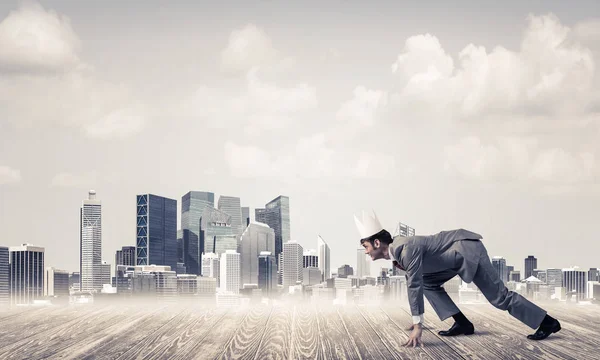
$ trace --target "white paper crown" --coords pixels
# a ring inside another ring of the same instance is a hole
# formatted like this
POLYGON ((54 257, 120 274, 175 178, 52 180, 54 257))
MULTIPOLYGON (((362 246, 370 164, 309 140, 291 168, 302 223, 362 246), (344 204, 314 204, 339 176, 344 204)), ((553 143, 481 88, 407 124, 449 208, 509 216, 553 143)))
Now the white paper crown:
POLYGON ((379 232, 383 229, 374 211, 372 211, 372 215, 367 213, 363 209, 362 214, 362 222, 354 215, 355 222, 358 230, 360 234, 361 239, 363 239, 373 235, 379 232))

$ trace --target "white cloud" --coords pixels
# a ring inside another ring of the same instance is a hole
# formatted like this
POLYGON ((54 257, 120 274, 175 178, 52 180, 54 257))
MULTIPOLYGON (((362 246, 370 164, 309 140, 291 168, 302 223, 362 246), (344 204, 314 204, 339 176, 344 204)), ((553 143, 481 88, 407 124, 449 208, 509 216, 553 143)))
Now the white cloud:
POLYGON ((52 11, 46 11, 40 4, 27 2, 21 4, 18 10, 10 12, 8 16, 0 23, 0 71, 17 72, 58 72, 67 71, 81 64, 77 53, 80 43, 77 36, 71 27, 69 19, 52 11))
POLYGON ((597 89, 592 88, 595 66, 592 52, 575 40, 570 40, 573 34, 571 29, 561 24, 557 17, 551 14, 544 16, 529 16, 529 24, 518 52, 512 51, 500 46, 496 47, 489 52, 483 47, 469 44, 458 55, 458 66, 454 65, 452 59, 444 50, 437 38, 429 34, 415 36, 408 39, 402 52, 391 69, 399 78, 402 90, 393 97, 403 110, 411 110, 410 103, 425 104, 445 111, 452 110, 453 115, 466 118, 473 118, 479 121, 499 115, 522 116, 540 115, 545 116, 559 116, 581 114, 597 89))
POLYGON ((221 53, 221 66, 224 71, 238 73, 244 73, 257 66, 268 65, 272 64, 278 59, 279 55, 278 51, 274 48, 270 37, 260 28, 253 24, 248 24, 245 27, 233 30, 230 35, 227 47, 221 53))
POLYGON ((19 170, 6 166, 0 166, 0 185, 15 183, 20 182, 21 180, 21 174, 19 170))
POLYGON ((335 115, 337 119, 346 123, 353 123, 362 126, 374 126, 376 117, 379 111, 387 105, 388 99, 386 92, 379 90, 369 90, 362 86, 355 87, 353 94, 353 98, 343 103, 335 115))
POLYGON ((93 67, 81 61, 77 53, 79 41, 67 18, 49 10, 44 10, 41 5, 34 3, 25 3, 17 10, 12 12, 0 24, 0 71, 5 70, 5 76, 0 77, 0 114, 2 121, 6 121, 19 128, 42 127, 46 128, 61 127, 78 129, 88 136, 106 138, 127 136, 143 129, 144 118, 141 105, 136 104, 130 91, 122 84, 114 84, 99 79, 93 67))
POLYGON ((536 138, 527 138, 501 137, 487 143, 475 136, 469 136, 461 139, 457 144, 445 148, 445 170, 459 174, 465 178, 488 180, 519 181, 531 184, 537 184, 548 189, 553 187, 562 188, 576 184, 586 184, 591 185, 597 182, 599 173, 595 161, 595 155, 589 152, 570 152, 560 147, 542 148, 536 138))
POLYGON ((263 130, 270 130, 284 128, 292 122, 295 116, 302 114, 307 111, 315 109, 318 105, 316 89, 303 82, 290 87, 282 87, 272 83, 263 81, 259 78, 257 69, 252 69, 247 75, 245 92, 238 94, 232 94, 221 89, 202 86, 189 98, 185 100, 182 109, 186 114, 208 120, 207 125, 214 128, 229 127, 242 121, 248 133, 255 134, 259 133, 263 130))

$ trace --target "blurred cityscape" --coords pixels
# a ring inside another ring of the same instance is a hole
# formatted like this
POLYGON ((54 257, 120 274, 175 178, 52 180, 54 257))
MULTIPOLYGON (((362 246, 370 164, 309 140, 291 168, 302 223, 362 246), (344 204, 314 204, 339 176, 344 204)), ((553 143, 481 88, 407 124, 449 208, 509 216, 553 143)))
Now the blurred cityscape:
MULTIPOLYGON (((334 305, 378 303, 384 300, 406 301, 406 280, 403 272, 395 268, 382 268, 377 274, 370 274, 370 260, 362 247, 356 249, 356 261, 332 269, 330 261, 331 251, 326 239, 316 234, 315 248, 305 249, 290 237, 290 197, 281 195, 266 203, 264 208, 255 208, 252 217, 250 207, 243 207, 239 197, 220 196, 215 206, 214 192, 190 191, 181 197, 181 223, 177 225, 177 200, 150 194, 136 195, 136 240, 115 250, 112 263, 102 259, 102 202, 91 189, 80 207, 80 272, 61 271, 61 264, 46 264, 44 260, 45 248, 28 243, 10 247, 0 246, 0 308, 6 309, 21 306, 32 306, 104 303, 120 300, 147 302, 190 302, 218 307, 235 307, 256 303, 269 303, 275 301, 303 301, 334 305)), ((523 260, 523 271, 517 269, 501 256, 493 256, 492 262, 508 288, 536 301, 571 302, 581 304, 594 304, 600 296, 600 272, 597 267, 585 270, 576 267, 539 269, 534 254, 523 260)), ((445 284, 444 288, 458 304, 488 302, 474 285, 463 283, 458 276, 445 284)), ((399 221, 393 235, 415 236, 415 229, 399 221)))

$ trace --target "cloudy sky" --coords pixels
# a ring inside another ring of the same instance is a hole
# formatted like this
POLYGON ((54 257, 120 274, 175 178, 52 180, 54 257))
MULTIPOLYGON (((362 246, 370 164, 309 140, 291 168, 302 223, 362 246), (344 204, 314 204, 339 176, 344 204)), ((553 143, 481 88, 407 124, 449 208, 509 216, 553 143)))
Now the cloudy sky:
MULTIPOLYGON (((241 197, 243 206, 260 207, 280 194, 290 196, 292 237, 306 248, 315 248, 318 233, 331 245, 333 266, 355 265, 359 237, 352 218, 363 209, 374 209, 385 227, 393 233, 399 220, 426 234, 462 227, 482 234, 491 255, 505 256, 508 263, 523 271, 523 259, 530 253, 538 257, 538 267, 599 267, 600 169, 600 11, 597 1, 492 2, 485 5, 461 1, 410 5, 399 2, 309 1, 293 4, 270 1, 193 5, 186 2, 100 3, 63 1, 23 2, 4 1, 0 5, 0 244, 12 246, 27 242, 46 247, 46 265, 78 271, 79 208, 89 189, 95 189, 103 203, 103 258, 113 264, 115 249, 135 243, 135 194, 150 192, 179 200, 189 189, 241 197)), ((372 268, 389 264, 379 261, 372 268)))

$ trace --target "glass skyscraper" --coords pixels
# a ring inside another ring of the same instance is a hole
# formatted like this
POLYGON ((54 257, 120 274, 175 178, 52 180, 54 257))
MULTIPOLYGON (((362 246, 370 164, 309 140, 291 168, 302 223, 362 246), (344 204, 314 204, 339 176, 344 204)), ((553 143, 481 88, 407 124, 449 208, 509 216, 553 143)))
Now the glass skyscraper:
POLYGON ((529 255, 525 260, 525 266, 524 279, 526 279, 533 275, 533 270, 538 268, 537 267, 537 258, 531 255, 529 255))
POLYGON ((182 197, 181 210, 182 249, 182 254, 187 273, 201 275, 201 256, 204 246, 200 244, 200 220, 206 208, 214 208, 214 193, 194 191, 190 191, 182 197))
POLYGON ((231 226, 233 229, 237 229, 237 232, 240 236, 245 228, 245 224, 243 224, 242 219, 241 201, 239 197, 224 196, 220 196, 218 202, 218 209, 222 211, 231 216, 231 226), (244 225, 244 227, 241 226, 244 225))
POLYGON ((45 248, 28 244, 22 244, 23 245, 9 248, 10 254, 10 266, 11 278, 10 282, 11 304, 30 304, 36 299, 43 297, 44 287, 44 258, 45 248))
POLYGON ((290 225, 290 210, 289 197, 285 196, 279 196, 268 203, 267 203, 263 209, 259 208, 255 209, 255 221, 263 223, 275 230, 275 251, 274 255, 277 259, 283 248, 283 244, 291 240, 290 225))
POLYGON ((237 228, 232 227, 232 216, 220 210, 213 208, 206 208, 201 218, 200 235, 200 254, 214 253, 220 255, 228 250, 233 250, 237 251, 239 243, 240 235, 237 228))
POLYGON ((172 271, 175 271, 177 267, 177 201, 175 200, 151 194, 146 194, 142 195, 137 195, 137 238, 136 242, 137 252, 137 265, 149 265, 170 266, 172 271))
POLYGON ((80 212, 80 287, 81 291, 85 291, 98 290, 102 289, 101 278, 102 232, 101 201, 96 199, 96 191, 90 190, 88 194, 88 199, 84 200, 80 212))

